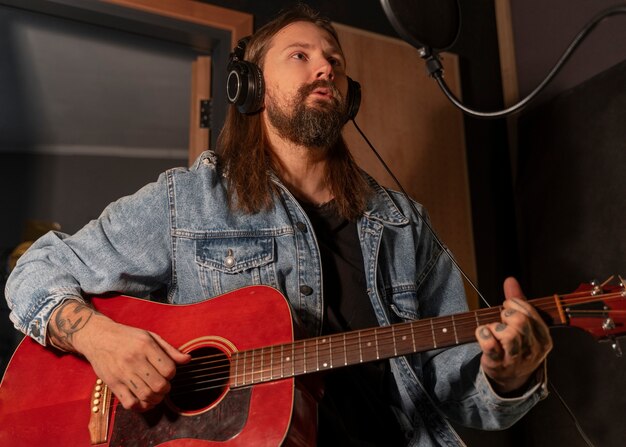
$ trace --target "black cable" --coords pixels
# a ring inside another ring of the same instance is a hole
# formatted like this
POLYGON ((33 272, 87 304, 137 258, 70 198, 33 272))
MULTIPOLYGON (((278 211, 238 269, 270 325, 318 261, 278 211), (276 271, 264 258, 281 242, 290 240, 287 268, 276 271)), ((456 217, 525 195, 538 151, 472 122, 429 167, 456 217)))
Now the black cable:
POLYGON ((353 118, 352 122, 357 130, 368 145, 383 167, 394 181, 398 188, 408 201, 413 211, 421 220, 433 236, 437 244, 445 253, 460 273, 485 304, 488 307, 492 307, 488 301, 484 297, 473 282, 461 267, 445 244, 440 239, 429 222, 423 216, 415 206, 413 202, 397 178, 390 169, 377 151, 353 118))
POLYGON ((594 447, 594 445, 588 437, 584 431, 579 423, 577 418, 573 412, 567 404, 551 381, 548 381, 549 386, 560 402, 572 420, 578 432, 585 443, 590 447, 594 447))
POLYGON ((599 13, 590 20, 576 36, 542 82, 529 94, 523 99, 516 104, 500 111, 488 112, 484 112, 473 110, 462 104, 450 90, 445 82, 443 78, 443 69, 437 54, 426 48, 420 49, 420 55, 426 62, 429 75, 435 79, 446 96, 454 105, 468 115, 478 118, 496 118, 503 117, 518 112, 537 96, 558 73, 574 51, 597 25, 603 20, 613 15, 626 13, 626 4, 611 6, 599 13))

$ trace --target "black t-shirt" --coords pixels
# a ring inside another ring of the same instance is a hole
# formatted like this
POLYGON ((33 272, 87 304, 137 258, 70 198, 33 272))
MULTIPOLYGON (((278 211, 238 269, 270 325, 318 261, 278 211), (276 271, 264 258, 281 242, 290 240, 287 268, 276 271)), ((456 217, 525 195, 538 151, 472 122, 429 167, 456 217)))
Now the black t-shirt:
MULTIPOLYGON (((319 406, 318 446, 379 446, 392 447, 406 445, 406 440, 391 409, 390 396, 392 383, 388 360, 384 360, 336 369, 324 374, 324 394, 319 406)), ((324 285, 324 310, 323 331, 327 334, 374 327, 378 325, 370 300, 367 295, 363 259, 355 221, 351 222, 338 216, 332 203, 319 206, 301 203, 314 228, 321 254, 324 285)))

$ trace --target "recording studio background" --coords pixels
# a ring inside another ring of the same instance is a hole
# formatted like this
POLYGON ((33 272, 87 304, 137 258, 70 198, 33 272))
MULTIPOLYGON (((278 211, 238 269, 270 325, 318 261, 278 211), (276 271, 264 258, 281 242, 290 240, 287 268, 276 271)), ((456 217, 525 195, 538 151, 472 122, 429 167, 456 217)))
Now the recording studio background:
MULTIPOLYGON (((49 13, 45 4, 61 4, 60 11, 81 2, 68 0, 17 2, 0 0, 0 210, 0 249, 5 274, 11 254, 20 243, 33 239, 40 229, 58 222, 63 230, 71 233, 96 216, 108 202, 138 189, 166 168, 187 164, 189 66, 195 51, 177 43, 149 38, 49 13), (95 54, 88 62, 77 60, 79 47, 95 54), (86 112, 74 114, 67 112, 75 101, 83 102, 86 112), (92 79, 107 80, 107 89, 94 89, 92 79)), ((626 14, 604 21, 581 46, 551 85, 525 110, 512 118, 489 121, 464 118, 464 129, 478 286, 486 296, 499 297, 502 279, 511 274, 519 277, 529 298, 573 291, 581 281, 602 280, 614 274, 626 275, 626 125, 626 14)), ((539 83, 580 28, 596 13, 616 2, 607 0, 462 0, 461 4, 461 33, 451 52, 458 54, 463 102, 477 109, 490 110, 504 107, 512 73, 501 74, 502 51, 515 62, 514 84, 521 99, 539 83), (505 47, 496 16, 505 1, 509 11, 513 46, 505 47)), ((468 445, 535 446, 567 445, 575 447, 587 445, 557 394, 568 404, 593 446, 621 446, 626 432, 622 420, 626 410, 626 360, 615 355, 608 344, 600 344, 578 330, 554 329, 555 348, 549 359, 549 379, 557 390, 514 427, 498 434, 459 429, 468 445)), ((396 38, 377 0, 349 1, 307 1, 339 23, 396 38)), ((255 26, 261 26, 290 1, 223 0, 204 2, 253 14, 255 26)), ((0 320, 0 371, 5 368, 18 338, 8 319, 8 310, 2 301, 0 320)), ((215 65, 225 64, 228 46, 218 46, 214 57, 215 65)), ((216 110, 217 121, 224 114, 216 110)), ((401 71, 396 76, 412 76, 401 71)))

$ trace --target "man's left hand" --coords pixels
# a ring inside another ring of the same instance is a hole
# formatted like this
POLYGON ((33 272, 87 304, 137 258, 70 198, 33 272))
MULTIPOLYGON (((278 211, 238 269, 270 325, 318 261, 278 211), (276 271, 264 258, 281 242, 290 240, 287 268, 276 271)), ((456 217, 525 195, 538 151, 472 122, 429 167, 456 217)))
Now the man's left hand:
POLYGON ((525 385, 543 362, 553 346, 551 337, 547 326, 536 311, 525 299, 519 283, 513 278, 507 278, 504 283, 505 300, 501 314, 501 322, 481 326, 476 329, 476 337, 483 352, 481 360, 481 365, 486 375, 490 378, 495 391, 500 394, 506 394, 514 392, 525 385))

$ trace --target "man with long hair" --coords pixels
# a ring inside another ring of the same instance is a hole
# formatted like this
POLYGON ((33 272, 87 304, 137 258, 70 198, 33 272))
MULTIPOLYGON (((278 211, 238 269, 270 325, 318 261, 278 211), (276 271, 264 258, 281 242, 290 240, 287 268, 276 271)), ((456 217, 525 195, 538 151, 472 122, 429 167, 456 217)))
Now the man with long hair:
MULTIPOLYGON (((167 393, 177 368, 191 359, 157 334, 117 323, 93 310, 85 296, 113 291, 144 297, 164 289, 169 303, 182 304, 207 299, 250 284, 265 284, 280 290, 288 299, 294 316, 305 336, 311 337, 463 312, 466 308, 462 280, 423 222, 427 213, 415 214, 407 197, 381 187, 356 166, 341 136, 349 101, 345 57, 331 23, 303 5, 290 9, 257 31, 242 48, 244 60, 260 68, 263 99, 259 110, 241 111, 231 104, 216 152, 205 152, 190 169, 170 169, 154 183, 108 206, 100 217, 72 236, 54 232, 45 235, 22 257, 6 288, 14 325, 44 345, 83 355, 125 408, 144 411, 158 405, 167 393)), ((516 280, 505 281, 506 302, 499 322, 477 326, 475 343, 352 366, 317 375, 324 391, 317 394, 317 445, 425 446, 462 444, 447 420, 482 429, 500 429, 511 425, 545 395, 544 361, 552 345, 548 330, 533 308, 525 302, 516 280)))

